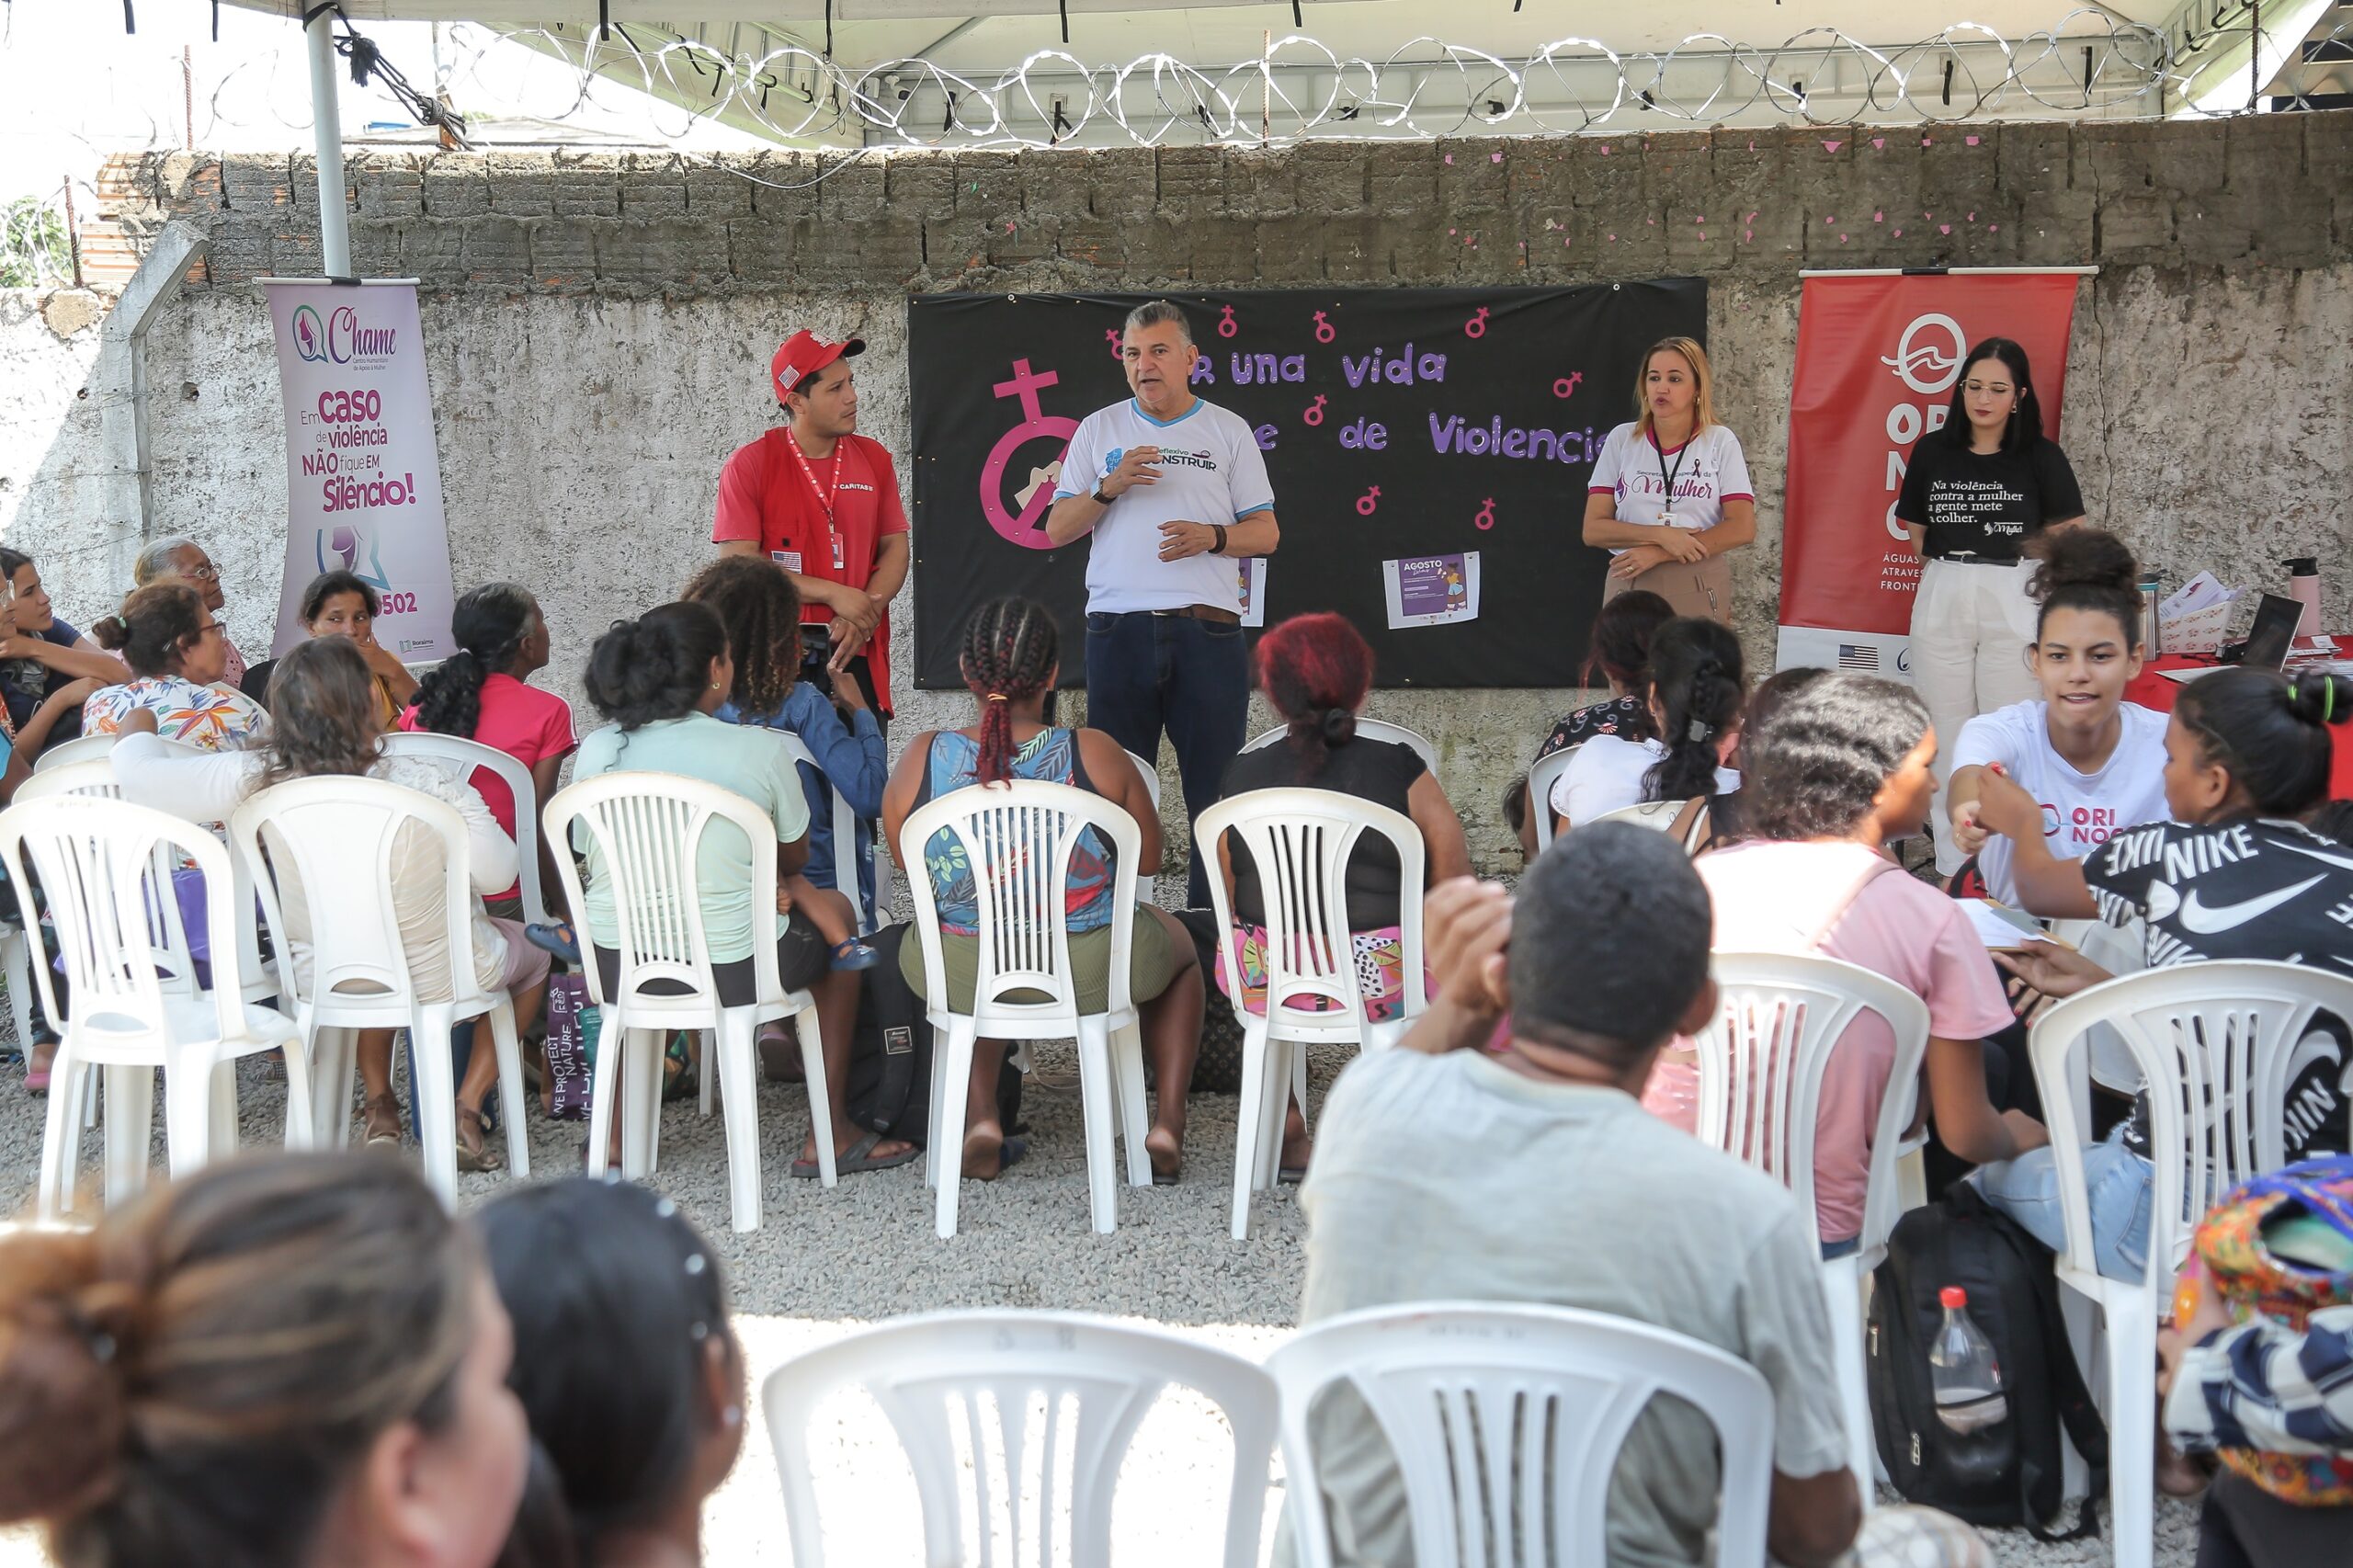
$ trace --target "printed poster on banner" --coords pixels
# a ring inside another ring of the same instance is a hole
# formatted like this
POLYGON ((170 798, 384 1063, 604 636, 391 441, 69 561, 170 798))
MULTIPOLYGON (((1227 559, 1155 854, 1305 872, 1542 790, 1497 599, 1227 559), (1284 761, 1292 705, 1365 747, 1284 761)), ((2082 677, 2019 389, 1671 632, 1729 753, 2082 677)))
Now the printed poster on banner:
POLYGON ((285 409, 289 507, 286 558, 273 654, 280 654, 307 637, 299 611, 302 591, 319 574, 348 570, 375 588, 381 608, 372 635, 404 663, 426 664, 449 655, 453 596, 431 402, 414 282, 368 282, 358 286, 264 280, 277 347, 285 409))
POLYGON ((1997 335, 2017 340, 2028 352, 2049 437, 2058 438, 2077 274, 2072 271, 1899 276, 1864 273, 1804 278, 1790 413, 1777 668, 1811 665, 1852 669, 1910 681, 1910 617, 1921 566, 1894 512, 1914 447, 1925 434, 1943 429, 1969 347, 1997 335))
POLYGON ((1473 551, 1383 562, 1388 628, 1392 630, 1447 624, 1478 619, 1481 596, 1481 551, 1473 551))

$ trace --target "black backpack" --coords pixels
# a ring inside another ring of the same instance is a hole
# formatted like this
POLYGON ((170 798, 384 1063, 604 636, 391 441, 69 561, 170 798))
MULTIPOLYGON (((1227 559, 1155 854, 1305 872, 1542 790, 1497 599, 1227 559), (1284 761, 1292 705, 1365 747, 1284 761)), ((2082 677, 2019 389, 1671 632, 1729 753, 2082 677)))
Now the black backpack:
MULTIPOLYGON (((927 1146, 933 1032, 926 1020, 924 998, 906 984, 898 964, 902 942, 915 939, 911 923, 885 927, 862 938, 880 954, 880 962, 861 972, 862 989, 847 1084, 839 1088, 848 1120, 879 1134, 927 1146)), ((1008 1136, 1027 1131, 1019 1119, 1022 1074, 1008 1070, 999 1074, 997 1096, 1001 1122, 1008 1136)))
POLYGON ((1876 1270, 1867 1333, 1870 1399, 1879 1456, 1893 1486, 1908 1501, 1933 1506, 1981 1526, 2023 1526, 2045 1542, 2097 1537, 2096 1499, 2106 1492, 2107 1435, 2069 1345, 2050 1251, 1988 1203, 1973 1187, 1961 1183, 1933 1204, 1907 1212, 1893 1229, 1886 1258, 1876 1270), (1951 1430, 1937 1415, 1928 1352, 1944 1317, 1938 1292, 1948 1285, 1966 1290, 1971 1317, 1993 1346, 2008 1409, 2005 1420, 1967 1435, 1951 1430), (2045 1528, 2062 1506, 2062 1425, 2091 1468, 2091 1482, 2075 1528, 2059 1534, 2045 1528))

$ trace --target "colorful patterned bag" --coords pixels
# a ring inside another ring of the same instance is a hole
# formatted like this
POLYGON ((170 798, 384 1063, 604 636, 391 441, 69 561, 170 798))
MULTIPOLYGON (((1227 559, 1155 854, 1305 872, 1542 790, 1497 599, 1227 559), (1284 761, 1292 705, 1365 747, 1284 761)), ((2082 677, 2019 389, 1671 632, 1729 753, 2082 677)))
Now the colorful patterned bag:
MULTIPOLYGON (((2330 1270, 2273 1254, 2267 1236, 2282 1221, 2303 1216, 2321 1222, 2353 1243, 2353 1157, 2331 1156, 2301 1163, 2248 1182, 2230 1194, 2200 1224, 2193 1243, 2223 1301, 2239 1323, 2259 1315, 2300 1332, 2315 1310, 2353 1301, 2353 1272, 2330 1270)), ((2318 1455, 2294 1455, 2244 1449, 2223 1449, 2219 1456, 2229 1468, 2276 1497, 2303 1506, 2353 1506, 2353 1459, 2318 1455)))

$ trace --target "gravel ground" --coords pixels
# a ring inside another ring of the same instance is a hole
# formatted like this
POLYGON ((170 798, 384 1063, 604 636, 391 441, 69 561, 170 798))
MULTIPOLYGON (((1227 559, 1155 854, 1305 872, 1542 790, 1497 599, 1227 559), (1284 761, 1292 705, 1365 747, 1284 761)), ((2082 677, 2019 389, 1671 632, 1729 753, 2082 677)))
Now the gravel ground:
MULTIPOLYGON (((1235 1244, 1226 1233, 1233 1143, 1233 1097, 1204 1096, 1194 1101, 1185 1180, 1173 1187, 1120 1188, 1118 1233, 1099 1237, 1088 1231, 1082 1128, 1074 1092, 1032 1089, 1024 1101, 1032 1143, 1029 1157, 995 1184, 966 1183, 956 1239, 937 1240, 920 1165, 846 1178, 831 1193, 786 1175, 808 1120, 800 1086, 763 1084, 760 1095, 765 1211, 763 1230, 741 1237, 729 1229, 722 1121, 700 1119, 691 1098, 665 1108, 657 1186, 678 1200, 724 1260, 755 1384, 790 1356, 878 1319, 941 1307, 1003 1306, 1077 1309, 1154 1321, 1247 1355, 1264 1354, 1290 1326, 1301 1288, 1302 1225, 1290 1188, 1256 1202, 1249 1240, 1235 1244)), ((1226 1438, 1206 1404, 1188 1396, 1165 1400, 1143 1426, 1126 1470, 1116 1522, 1120 1563, 1205 1563, 1216 1561, 1226 1438)), ((839 1433, 819 1483, 835 1562, 915 1562, 922 1557, 912 1480, 878 1409, 857 1394, 826 1408, 839 1433)), ((707 1560, 714 1563, 785 1562, 788 1554, 766 1432, 755 1420, 742 1462, 707 1511, 707 1560)), ((21 1067, 0 1069, 0 1214, 28 1216, 45 1103, 24 1093, 21 1067)), ((284 1090, 259 1062, 247 1061, 240 1076, 244 1142, 264 1147, 282 1138, 284 1090)), ((2110 1562, 2108 1546, 2040 1547, 2020 1530, 1987 1533, 2005 1568, 2110 1562)), ((578 1168, 582 1127, 541 1119, 531 1116, 533 1174, 543 1178, 578 1168)), ((2194 1509, 2166 1504, 2159 1515, 2158 1568, 2188 1568, 2194 1555, 2194 1509)), ((0 1533, 0 1568, 33 1568, 48 1560, 27 1531, 0 1533)), ((85 1135, 78 1191, 86 1206, 100 1190, 96 1134, 85 1135)), ((496 1193, 506 1176, 461 1176, 465 1202, 496 1193)), ((1044 1046, 1038 1058, 1048 1074, 1073 1069, 1069 1047, 1044 1046)), ((1320 1052, 1314 1074, 1318 1096, 1344 1057, 1320 1052)), ((154 1167, 163 1167, 160 1105, 154 1167)))

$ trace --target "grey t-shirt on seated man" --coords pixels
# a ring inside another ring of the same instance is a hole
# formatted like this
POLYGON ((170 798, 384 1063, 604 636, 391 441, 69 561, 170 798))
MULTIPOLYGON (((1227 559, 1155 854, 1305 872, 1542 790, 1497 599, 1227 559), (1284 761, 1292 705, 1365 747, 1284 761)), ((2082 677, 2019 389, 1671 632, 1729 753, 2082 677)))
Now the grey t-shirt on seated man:
MULTIPOLYGON (((1737 1356, 1761 1371, 1776 1399, 1774 1468, 1799 1480, 1843 1467, 1847 1457, 1813 1224, 1781 1186, 1659 1120, 1618 1089, 1535 1081, 1475 1050, 1436 1056, 1394 1050, 1360 1057, 1342 1074, 1328 1098, 1301 1205, 1310 1222, 1302 1325, 1353 1310, 1437 1299, 1469 1299, 1590 1309, 1670 1329, 1737 1356)), ((1714 1429, 1695 1408, 1663 1397, 1631 1431, 1611 1488, 1608 1530, 1611 1568, 1674 1568, 1704 1562, 1721 1480, 1714 1429)), ((1337 1562, 1394 1568, 1413 1562, 1402 1483, 1368 1406, 1344 1383, 1319 1400, 1313 1425, 1337 1562)))

